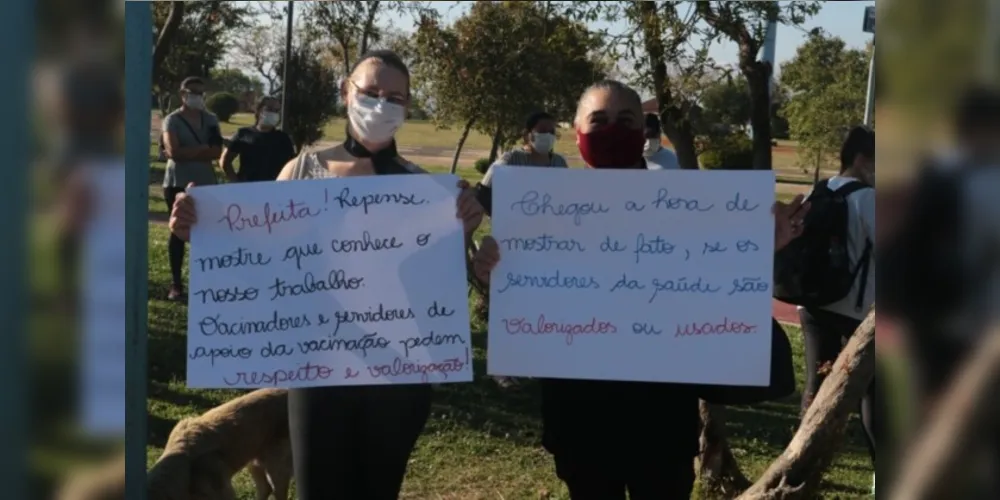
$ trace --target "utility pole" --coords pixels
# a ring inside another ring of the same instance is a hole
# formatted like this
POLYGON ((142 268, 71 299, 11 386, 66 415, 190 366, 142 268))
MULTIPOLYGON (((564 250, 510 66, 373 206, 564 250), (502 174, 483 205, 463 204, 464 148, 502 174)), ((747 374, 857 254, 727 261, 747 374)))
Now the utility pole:
POLYGON ((290 69, 292 53, 294 18, 294 1, 287 1, 287 18, 286 41, 282 82, 282 105, 281 120, 282 126, 286 132, 289 128, 288 116, 287 112, 288 96, 290 88, 290 69))
MULTIPOLYGON (((126 426, 125 433, 126 468, 125 499, 146 500, 147 388, 148 361, 147 348, 148 247, 149 227, 147 215, 150 135, 146 132, 127 135, 125 148, 126 176, 126 211, 125 216, 126 280, 125 284, 127 360, 126 369, 126 426)), ((148 2, 129 2, 125 6, 125 130, 147 130, 151 121, 150 96, 152 92, 152 4, 148 2)))
MULTIPOLYGON (((0 354, 0 376, 6 381, 0 399, 4 412, 0 426, 0 440, 3 444, 0 473, 5 498, 34 498, 41 493, 37 487, 29 493, 30 468, 25 457, 30 456, 29 445, 29 365, 27 356, 28 316, 29 303, 25 291, 29 287, 28 274, 28 226, 30 202, 29 197, 31 154, 32 135, 25 127, 16 125, 33 120, 29 86, 27 78, 10 78, 2 84, 3 94, 8 97, 5 108, 9 125, 4 127, 4 136, 0 141, 8 168, 5 172, 4 187, 0 189, 0 209, 4 214, 4 235, 7 243, 0 245, 0 272, 4 277, 5 290, 0 301, 0 320, 5 328, 4 347, 0 354)), ((32 2, 14 2, 6 4, 0 32, 0 59, 5 60, 5 69, 12 74, 29 74, 34 66, 36 21, 32 2)), ((148 93, 145 106, 150 109, 148 93)))

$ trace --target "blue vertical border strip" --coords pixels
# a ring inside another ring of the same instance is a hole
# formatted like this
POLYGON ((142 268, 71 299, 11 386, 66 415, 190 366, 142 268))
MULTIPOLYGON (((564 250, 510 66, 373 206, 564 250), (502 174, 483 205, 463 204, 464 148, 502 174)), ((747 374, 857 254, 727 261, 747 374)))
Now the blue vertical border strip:
POLYGON ((148 363, 147 347, 148 267, 148 187, 149 171, 152 76, 153 25, 151 2, 125 2, 125 111, 126 140, 125 151, 126 179, 126 337, 127 343, 126 378, 126 498, 130 500, 146 500, 147 387, 148 363))
POLYGON ((28 230, 31 159, 35 144, 31 124, 35 123, 29 86, 32 79, 36 41, 35 1, 7 1, 0 20, 0 60, 7 76, 0 81, 0 91, 5 97, 5 113, 11 118, 0 124, 0 148, 3 152, 3 182, 0 188, 0 210, 5 215, 0 223, 5 241, 0 246, 0 274, 4 281, 4 291, 0 300, 0 323, 4 327, 3 347, 0 351, 0 376, 5 382, 0 394, 0 470, 1 497, 5 499, 30 499, 28 489, 28 416, 27 387, 29 383, 27 357, 28 314, 28 248, 31 243, 28 230))

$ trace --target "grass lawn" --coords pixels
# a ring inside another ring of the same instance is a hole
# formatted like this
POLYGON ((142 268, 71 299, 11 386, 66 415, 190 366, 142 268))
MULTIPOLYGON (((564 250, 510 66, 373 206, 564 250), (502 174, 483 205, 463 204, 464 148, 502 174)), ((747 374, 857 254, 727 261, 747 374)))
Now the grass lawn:
MULTIPOLYGON (((537 386, 530 381, 514 389, 502 390, 485 376, 485 325, 473 323, 477 379, 474 383, 439 386, 436 391, 433 415, 411 461, 403 499, 553 499, 568 498, 565 490, 555 476, 551 459, 540 446, 539 393, 537 386)), ((150 426, 148 458, 150 466, 159 455, 170 431, 179 419, 201 413, 234 397, 237 392, 216 390, 195 391, 185 388, 186 306, 164 300, 169 282, 169 268, 166 249, 168 233, 162 225, 150 224, 149 283, 149 400, 150 426)), ((759 476, 791 439, 798 420, 798 396, 753 408, 733 407, 729 416, 735 452, 747 476, 759 476)), ((867 495, 872 474, 859 424, 851 425, 845 448, 828 474, 826 488, 829 498, 857 498, 867 495)), ((253 498, 252 483, 244 472, 235 481, 241 499, 253 498)), ((798 372, 802 372, 802 340, 798 330, 788 329, 797 356, 798 372)))

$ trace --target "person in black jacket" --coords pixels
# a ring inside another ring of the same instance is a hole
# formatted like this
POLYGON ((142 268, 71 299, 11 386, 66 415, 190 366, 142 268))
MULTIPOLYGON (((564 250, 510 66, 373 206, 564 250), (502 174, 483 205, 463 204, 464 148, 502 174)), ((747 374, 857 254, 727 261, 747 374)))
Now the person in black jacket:
MULTIPOLYGON (((670 500, 690 498, 695 480, 694 460, 699 448, 699 398, 709 399, 708 393, 720 399, 741 398, 740 388, 726 396, 726 388, 658 383, 578 380, 542 380, 543 445, 554 457, 557 474, 567 485, 573 500, 624 500, 627 493, 632 500, 670 500)), ((583 157, 590 168, 647 169, 643 158, 644 122, 639 95, 632 89, 617 81, 602 81, 593 85, 581 98, 576 121, 578 142, 583 157)), ((809 208, 800 196, 792 205, 776 205, 776 248, 781 248, 800 234, 802 219, 809 208)), ((473 267, 478 280, 489 282, 490 274, 500 259, 499 245, 488 236, 475 256, 473 267)), ((771 382, 781 384, 776 397, 786 396, 794 390, 789 347, 782 357, 783 373, 771 382)))

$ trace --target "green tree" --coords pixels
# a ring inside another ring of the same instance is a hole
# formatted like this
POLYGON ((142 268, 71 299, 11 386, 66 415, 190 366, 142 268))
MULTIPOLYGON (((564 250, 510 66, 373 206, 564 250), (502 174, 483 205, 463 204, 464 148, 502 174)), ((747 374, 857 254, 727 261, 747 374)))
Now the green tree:
POLYGON ((772 110, 770 83, 773 69, 770 64, 758 59, 766 38, 768 23, 774 21, 783 25, 799 26, 819 11, 821 3, 813 1, 803 2, 787 2, 715 1, 700 1, 696 3, 701 19, 724 37, 737 44, 739 51, 739 69, 747 81, 751 102, 751 115, 750 120, 753 131, 754 155, 754 169, 763 170, 772 169, 772 136, 771 132, 772 110))
MULTIPOLYGON (((235 30, 246 26, 250 9, 233 2, 209 1, 191 1, 180 10, 182 17, 173 34, 169 49, 157 54, 162 60, 155 68, 154 87, 160 98, 160 111, 167 114, 172 106, 172 98, 183 79, 189 76, 208 77, 229 48, 230 34, 235 30)), ((177 2, 153 2, 154 28, 163 35, 167 33, 168 20, 176 19, 178 11, 177 2)))
POLYGON ((840 148, 846 130, 862 122, 866 103, 866 93, 869 64, 869 56, 866 50, 849 49, 844 41, 839 38, 830 36, 816 29, 798 49, 794 58, 782 65, 782 85, 790 96, 782 112, 788 119, 792 138, 798 141, 800 161, 804 167, 813 167, 817 181, 822 167, 828 164, 840 148))
POLYGON ((591 54, 600 44, 600 37, 593 36, 581 25, 561 15, 547 2, 501 2, 479 1, 451 26, 443 26, 436 15, 427 12, 423 15, 415 37, 414 74, 422 91, 433 105, 433 116, 439 126, 446 127, 460 122, 464 127, 455 156, 456 163, 469 132, 474 129, 494 138, 489 161, 494 161, 500 149, 511 145, 520 137, 524 117, 532 112, 547 108, 565 118, 586 86, 603 76, 605 66, 591 54))
POLYGON ((725 77, 711 84, 705 88, 701 96, 702 120, 706 126, 725 125, 742 130, 749 124, 751 113, 751 104, 747 80, 741 76, 726 75, 725 77))
MULTIPOLYGON (((284 130, 289 133, 298 150, 314 143, 323 137, 324 126, 337 114, 339 89, 337 72, 321 62, 319 50, 309 43, 293 48, 288 71, 292 76, 287 87, 283 90, 288 93, 285 103, 285 113, 289 121, 283 125, 284 130)), ((276 66, 279 75, 283 73, 285 62, 283 57, 276 66)))
POLYGON ((264 92, 264 85, 260 80, 252 77, 237 69, 226 68, 212 70, 209 77, 209 90, 215 92, 230 92, 237 95, 248 92, 261 96, 264 92))

